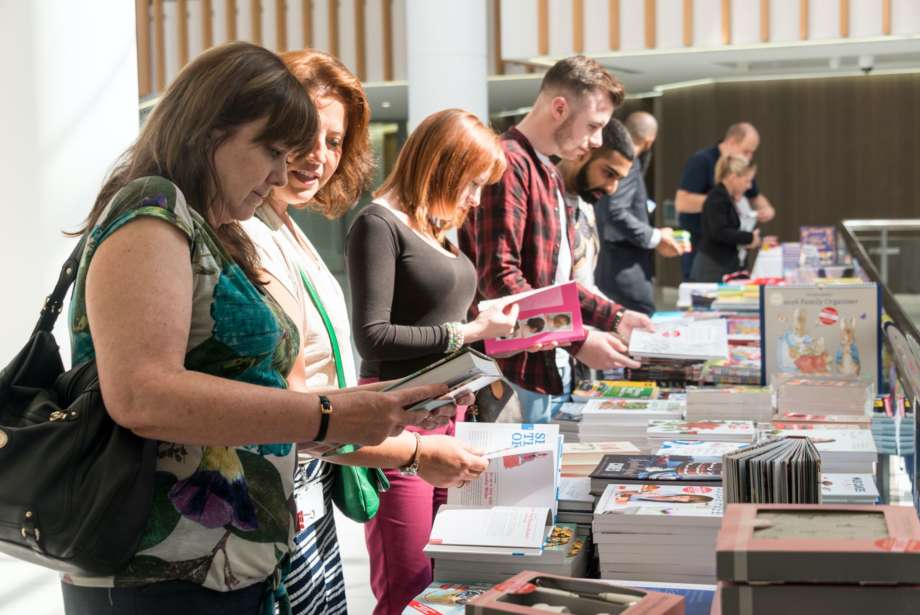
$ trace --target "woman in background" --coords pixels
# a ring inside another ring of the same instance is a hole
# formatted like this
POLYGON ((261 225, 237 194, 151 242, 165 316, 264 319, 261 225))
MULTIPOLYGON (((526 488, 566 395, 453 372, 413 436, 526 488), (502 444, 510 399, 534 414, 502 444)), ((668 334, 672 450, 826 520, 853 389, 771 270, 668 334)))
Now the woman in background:
POLYGON ((751 231, 741 230, 741 220, 738 212, 737 205, 751 185, 757 167, 747 159, 737 154, 729 154, 720 158, 716 165, 715 172, 716 185, 705 198, 702 213, 702 232, 700 246, 691 271, 691 281, 696 282, 722 282, 724 276, 744 269, 739 257, 738 248, 753 249, 760 245, 760 233, 758 229, 751 231))
MULTIPOLYGON (((318 136, 310 150, 288 159, 287 185, 277 188, 244 227, 258 250, 269 291, 295 323, 301 335, 300 353, 287 379, 291 389, 315 392, 355 386, 357 380, 345 299, 341 288, 313 245, 291 217, 290 210, 307 208, 335 220, 346 213, 367 187, 374 168, 369 140, 369 105, 359 80, 336 58, 317 49, 283 53, 282 59, 316 106, 319 118, 318 136), (327 330, 320 305, 332 328, 335 344, 327 330)), ((294 614, 336 615, 347 612, 343 571, 332 508, 332 489, 336 476, 332 463, 390 468, 407 467, 417 460, 419 475, 431 484, 441 486, 475 478, 486 463, 448 436, 434 435, 417 438, 406 432, 374 447, 366 447, 353 454, 323 458, 302 455, 295 479, 294 492, 299 514, 306 520, 295 536, 291 568, 285 581, 294 614)))
MULTIPOLYGON (((367 380, 401 378, 477 340, 510 335, 516 323, 518 307, 486 309, 473 322, 464 322, 476 290, 476 273, 472 262, 445 237, 448 230, 458 228, 470 208, 478 206, 482 188, 500 179, 506 163, 496 135, 470 112, 452 109, 436 113, 425 119, 407 139, 394 168, 371 202, 356 218, 346 240, 347 265, 352 297, 352 325, 356 346, 362 358, 360 375, 367 380)), ((366 525, 366 538, 371 560, 371 586, 378 601, 375 615, 397 614, 432 581, 431 563, 422 550, 430 534, 434 513, 446 497, 445 489, 435 489, 414 476, 388 470, 392 488, 382 496, 379 514, 366 525)), ((421 434, 453 434, 453 425, 421 434)))

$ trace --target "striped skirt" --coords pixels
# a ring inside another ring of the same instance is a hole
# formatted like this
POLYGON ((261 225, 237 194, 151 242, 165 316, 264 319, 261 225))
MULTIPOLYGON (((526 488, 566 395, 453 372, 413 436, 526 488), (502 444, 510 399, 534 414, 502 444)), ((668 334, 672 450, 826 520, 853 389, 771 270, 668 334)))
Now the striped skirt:
POLYGON ((333 465, 314 458, 305 465, 299 467, 295 477, 295 494, 311 483, 322 482, 325 508, 323 517, 296 536, 292 556, 291 571, 284 582, 292 605, 294 615, 347 615, 347 609, 343 569, 336 532, 331 495, 332 491, 333 465))

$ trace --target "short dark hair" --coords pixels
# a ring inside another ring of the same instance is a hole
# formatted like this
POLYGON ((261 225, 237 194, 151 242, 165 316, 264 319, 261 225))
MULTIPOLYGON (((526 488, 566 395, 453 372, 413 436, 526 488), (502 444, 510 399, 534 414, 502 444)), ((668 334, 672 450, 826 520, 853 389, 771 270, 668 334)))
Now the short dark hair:
POLYGON ((556 90, 561 90, 574 94, 578 99, 594 90, 601 90, 607 92, 614 106, 620 106, 624 100, 625 92, 623 85, 597 61, 581 55, 577 55, 557 61, 545 74, 539 91, 556 90))
POLYGON ((612 151, 620 153, 626 160, 631 161, 635 160, 635 149, 629 133, 624 124, 615 118, 611 119, 602 131, 602 143, 600 147, 594 150, 595 156, 608 151, 612 151))

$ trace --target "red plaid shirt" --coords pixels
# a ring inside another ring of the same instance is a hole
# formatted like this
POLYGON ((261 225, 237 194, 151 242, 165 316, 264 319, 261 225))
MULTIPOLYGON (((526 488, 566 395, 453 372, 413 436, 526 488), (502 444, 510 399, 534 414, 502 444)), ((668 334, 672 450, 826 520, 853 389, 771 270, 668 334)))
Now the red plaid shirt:
MULTIPOLYGON (((508 167, 500 181, 483 189, 481 206, 472 209, 459 233, 459 245, 476 266, 479 278, 476 301, 502 297, 553 284, 560 250, 561 225, 558 215, 558 191, 564 194, 564 183, 557 169, 552 165, 544 164, 526 137, 514 127, 502 134, 501 143, 507 159, 508 167)), ((562 394, 562 382, 555 360, 555 350, 537 353, 522 353, 499 361, 504 374, 512 382, 528 390, 546 394, 562 394)), ((620 306, 603 297, 578 285, 583 321, 602 330, 611 330, 616 312, 620 306)), ((575 246, 575 209, 566 201, 567 231, 569 246, 575 246)), ((577 344, 568 349, 574 353, 581 345, 577 344)), ((571 270, 566 277, 571 279, 571 270)))

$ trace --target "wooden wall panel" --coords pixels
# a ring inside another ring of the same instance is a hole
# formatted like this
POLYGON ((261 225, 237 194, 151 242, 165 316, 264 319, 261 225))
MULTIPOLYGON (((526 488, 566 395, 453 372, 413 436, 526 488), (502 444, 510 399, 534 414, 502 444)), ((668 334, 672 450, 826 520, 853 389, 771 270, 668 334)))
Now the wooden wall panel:
MULTIPOLYGON (((667 91, 656 102, 656 112, 662 128, 655 149, 656 192, 658 203, 674 198, 685 161, 691 153, 720 141, 727 126, 736 121, 751 121, 761 133, 761 145, 756 156, 759 186, 777 208, 777 218, 763 228, 765 234, 775 234, 785 241, 796 240, 800 225, 836 223, 845 218, 899 218, 920 216, 920 175, 915 170, 920 154, 920 107, 914 103, 920 98, 920 74, 712 84, 667 91)), ((658 263, 662 282, 673 284, 677 279, 677 264, 664 259, 658 263)))

